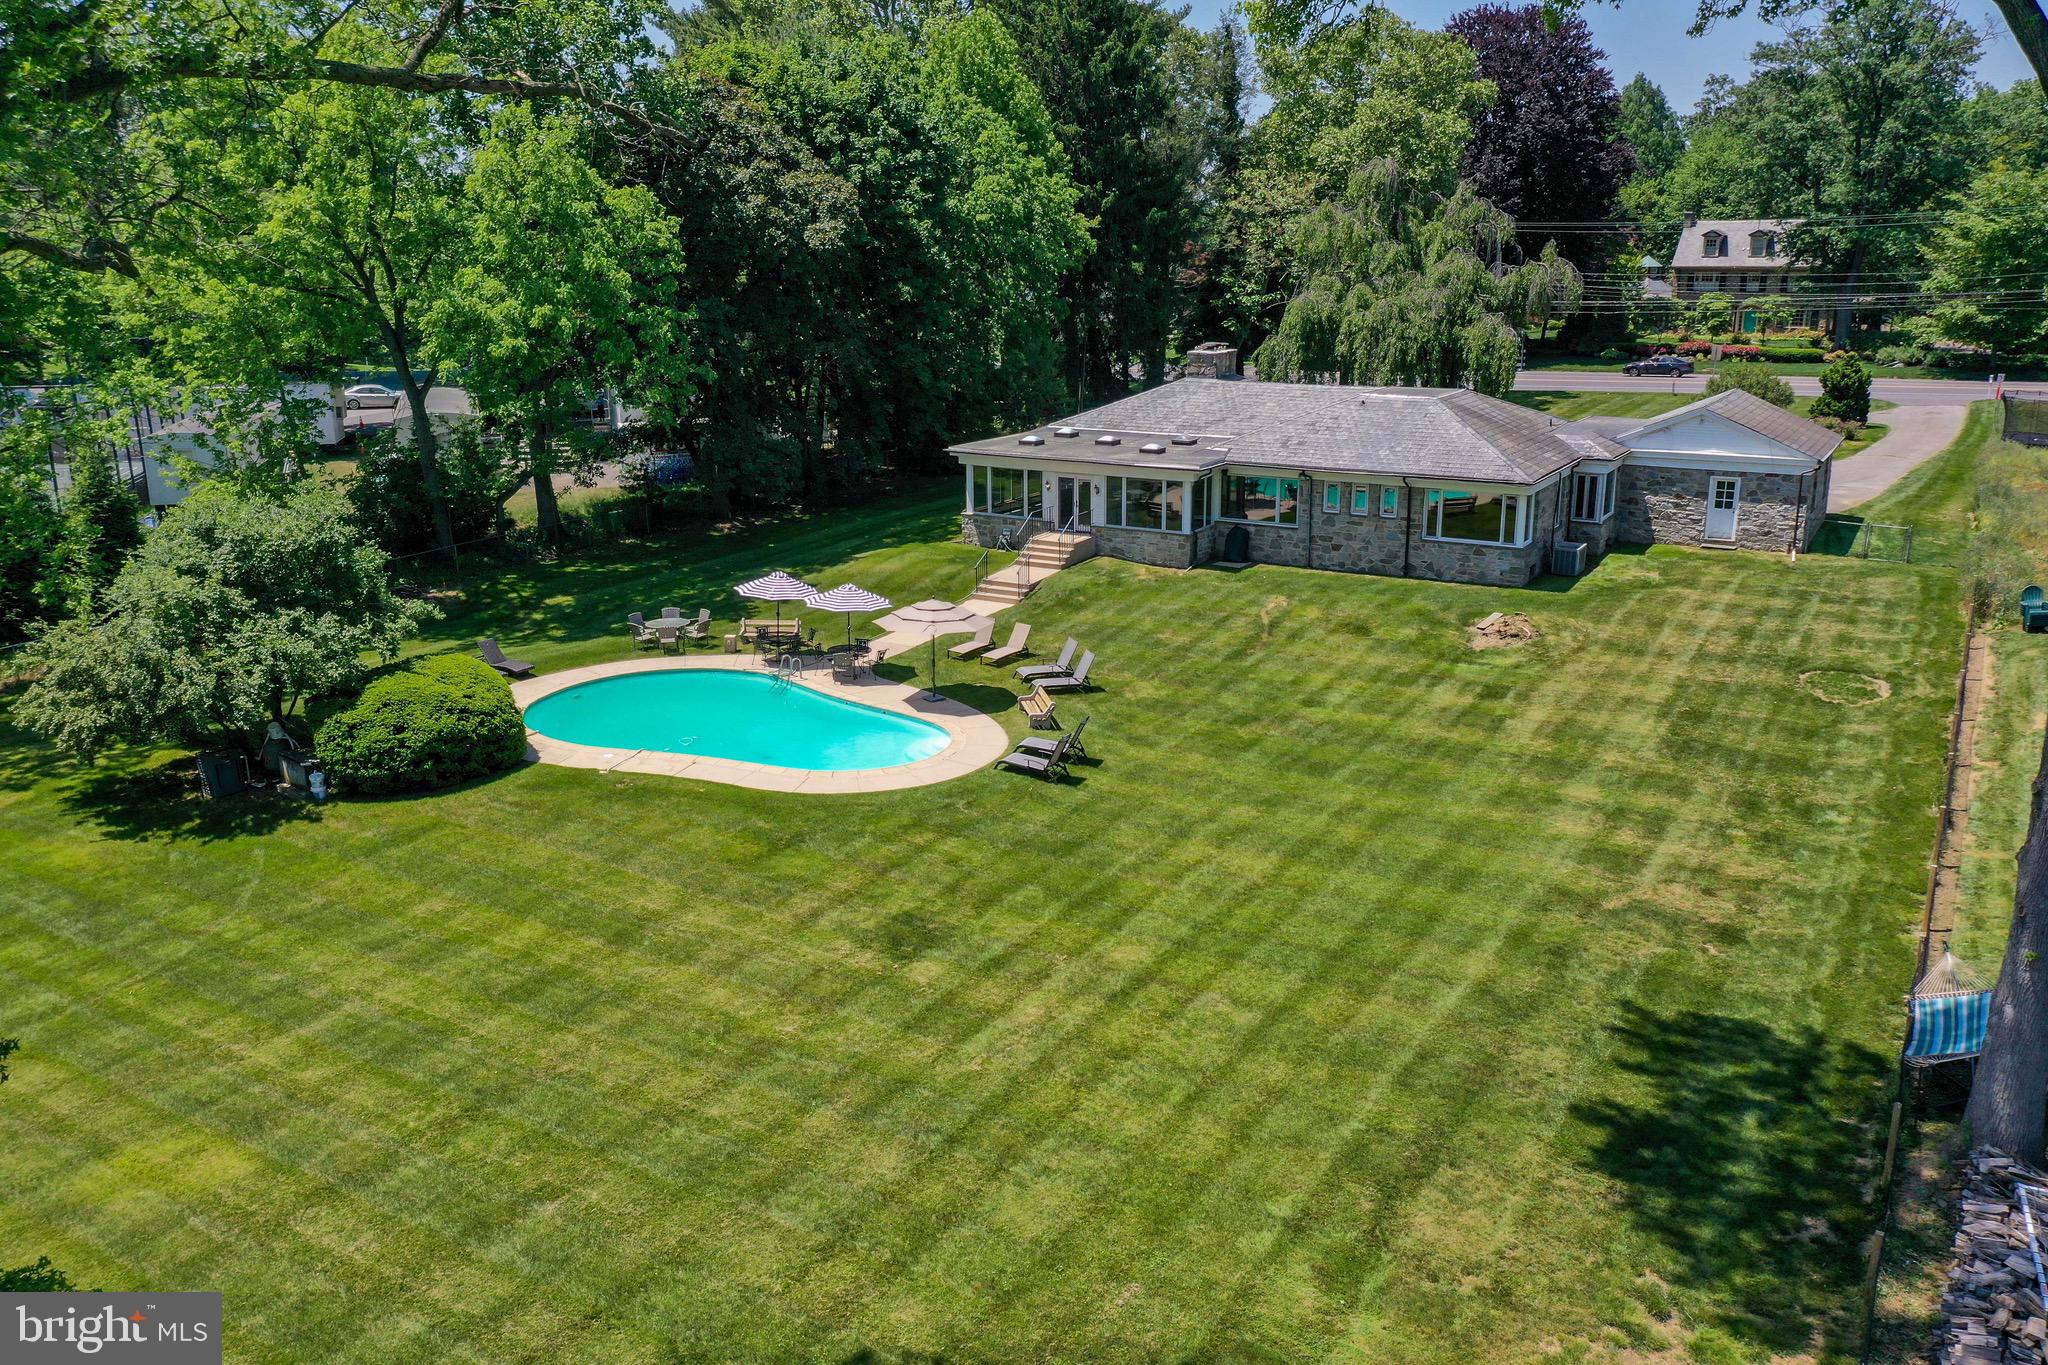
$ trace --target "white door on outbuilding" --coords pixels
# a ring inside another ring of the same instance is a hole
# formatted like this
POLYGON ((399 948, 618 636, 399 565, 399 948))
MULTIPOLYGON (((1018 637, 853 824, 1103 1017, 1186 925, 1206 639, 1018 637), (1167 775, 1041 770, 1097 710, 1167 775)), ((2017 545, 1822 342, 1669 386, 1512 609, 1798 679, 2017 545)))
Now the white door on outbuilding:
POLYGON ((1734 476, 1711 476, 1704 534, 1706 541, 1733 541, 1736 537, 1739 515, 1741 479, 1734 476))

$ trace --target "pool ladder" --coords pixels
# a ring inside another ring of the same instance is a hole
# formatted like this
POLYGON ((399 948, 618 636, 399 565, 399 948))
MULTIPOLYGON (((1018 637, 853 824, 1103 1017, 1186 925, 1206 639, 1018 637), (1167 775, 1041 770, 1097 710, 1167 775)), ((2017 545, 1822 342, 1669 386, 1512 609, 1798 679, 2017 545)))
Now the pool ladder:
POLYGON ((776 661, 774 667, 775 676, 779 684, 786 685, 796 676, 800 676, 804 671, 804 661, 801 655, 781 655, 776 661))

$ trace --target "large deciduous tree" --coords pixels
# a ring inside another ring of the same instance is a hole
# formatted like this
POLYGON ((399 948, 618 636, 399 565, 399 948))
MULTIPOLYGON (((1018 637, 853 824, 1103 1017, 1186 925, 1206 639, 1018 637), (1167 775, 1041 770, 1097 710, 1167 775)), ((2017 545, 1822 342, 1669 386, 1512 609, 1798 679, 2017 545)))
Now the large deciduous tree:
POLYGON ((1925 245, 1928 272, 1922 286, 1935 301, 1920 325, 1931 337, 1979 346, 2009 357, 2037 353, 2048 345, 2048 231, 2048 170, 1997 166, 1980 175, 1925 245))
POLYGON ((2048 747, 2044 747, 2042 763, 2033 785, 2029 832, 2020 853, 2013 915, 1999 977, 1992 996, 1987 1034, 1965 1113, 1974 1143, 1995 1148, 2037 1165, 2044 1159, 2044 1092, 2048 1092, 2048 747))
MULTIPOLYGON (((206 201, 196 212, 167 211, 163 218, 177 227, 137 254, 147 289, 134 310, 164 342, 163 355, 189 391, 220 392, 267 388, 269 377, 281 372, 336 373, 344 360, 373 354, 389 365, 405 395, 412 442, 437 547, 451 547, 454 537, 440 486, 436 428, 427 413, 428 382, 420 376, 423 318, 450 271, 461 238, 462 149, 454 122, 462 112, 439 101, 388 89, 316 84, 290 94, 258 124, 226 139, 206 201)), ((158 118, 157 140, 214 140, 222 108, 206 101, 158 118)), ((344 22, 322 49, 355 58, 399 60, 367 27, 344 22)))
POLYGON ((463 364, 466 384, 480 411, 525 444, 542 539, 555 539, 561 526, 553 477, 576 445, 575 419, 598 393, 648 368, 642 353, 682 360, 687 346, 676 301, 684 262, 676 226, 646 189, 606 186, 579 145, 580 123, 566 114, 539 118, 524 104, 499 111, 468 172, 461 265, 426 318, 431 354, 463 364))
POLYGON ((1478 72, 1478 61, 1470 46, 1456 36, 1419 30, 1378 5, 1318 0, 1248 0, 1244 13, 1272 108, 1258 125, 1255 142, 1259 160, 1281 178, 1299 184, 1309 200, 1344 194, 1352 174, 1369 160, 1392 160, 1406 180, 1447 194, 1453 188, 1474 123, 1495 96, 1495 87, 1478 72))
POLYGON ((1617 112, 1618 130, 1633 152, 1636 174, 1648 177, 1662 176, 1673 167, 1686 149, 1683 126, 1661 88, 1640 71, 1621 89, 1617 112))
POLYGON ((1173 117, 1174 93, 1168 83, 1165 53, 1176 20, 1152 0, 987 0, 986 6, 1013 34, 1071 158, 1081 213, 1094 224, 1093 250, 1063 279, 1065 361, 1073 400, 1085 407, 1127 390, 1134 382, 1159 383, 1178 311, 1177 274, 1195 215, 1194 188, 1159 144, 1173 117))
MULTIPOLYGON (((1460 169, 1479 195, 1517 219, 1578 224, 1603 221, 1613 213, 1619 188, 1635 167, 1633 154, 1619 127, 1620 103, 1610 74, 1585 22, 1574 16, 1558 21, 1534 3, 1518 7, 1487 3, 1454 15, 1446 29, 1474 48, 1480 74, 1494 85, 1497 98, 1476 117, 1460 169)), ((1564 251, 1577 261, 1609 254, 1616 241, 1587 234, 1572 234, 1564 251)), ((1523 243, 1526 254, 1534 255, 1538 242, 1523 243)))
POLYGON ((1312 209, 1294 227, 1293 251, 1303 282, 1274 332, 1255 354, 1259 373, 1268 378, 1315 382, 1468 386, 1497 395, 1510 390, 1520 355, 1518 324, 1538 291, 1565 288, 1558 280, 1534 281, 1532 271, 1573 269, 1555 257, 1497 277, 1483 250, 1512 234, 1512 221, 1463 184, 1447 196, 1407 180, 1392 162, 1381 160, 1360 170, 1342 200, 1312 209))
POLYGON ((268 722, 283 723, 305 698, 341 692, 361 683, 370 656, 390 657, 432 609, 394 594, 383 553, 363 540, 339 494, 305 484, 275 500, 246 496, 228 484, 202 487, 168 515, 104 592, 94 617, 63 620, 27 650, 29 669, 36 677, 16 709, 20 720, 73 754, 90 758, 117 743, 236 744, 252 749, 268 722))

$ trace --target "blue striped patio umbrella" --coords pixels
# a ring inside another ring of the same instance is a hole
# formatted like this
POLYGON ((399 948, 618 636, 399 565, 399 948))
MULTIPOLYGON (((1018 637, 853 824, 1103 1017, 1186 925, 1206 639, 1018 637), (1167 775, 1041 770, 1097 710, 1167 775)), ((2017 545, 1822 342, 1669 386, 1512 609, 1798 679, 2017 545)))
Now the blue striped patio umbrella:
POLYGON ((889 599, 851 583, 845 583, 835 588, 814 592, 806 601, 807 606, 817 609, 846 613, 847 643, 852 643, 851 616, 855 612, 868 613, 888 611, 893 605, 889 599))

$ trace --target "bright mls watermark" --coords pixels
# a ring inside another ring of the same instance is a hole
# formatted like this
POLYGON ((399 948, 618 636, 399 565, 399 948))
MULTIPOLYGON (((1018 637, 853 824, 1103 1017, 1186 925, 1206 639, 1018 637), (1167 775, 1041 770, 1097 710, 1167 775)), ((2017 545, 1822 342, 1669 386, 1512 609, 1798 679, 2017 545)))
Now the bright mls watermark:
POLYGON ((204 1292, 167 1293, 0 1293, 0 1360, 9 1365, 45 1365, 50 1362, 76 1362, 83 1358, 115 1365, 146 1362, 150 1365, 221 1365, 222 1295, 204 1292))

